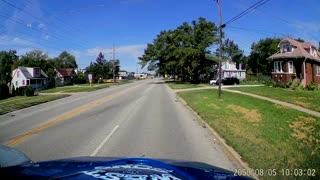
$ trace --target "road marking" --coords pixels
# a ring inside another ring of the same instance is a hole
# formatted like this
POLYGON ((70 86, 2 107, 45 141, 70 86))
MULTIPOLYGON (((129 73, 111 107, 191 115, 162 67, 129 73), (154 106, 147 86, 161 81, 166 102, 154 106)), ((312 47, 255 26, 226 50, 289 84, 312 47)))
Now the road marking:
POLYGON ((101 99, 94 101, 90 103, 65 114, 51 121, 37 127, 24 134, 13 139, 6 143, 6 146, 10 146, 11 147, 17 144, 22 142, 31 136, 44 130, 52 126, 80 113, 85 111, 98 105, 105 102, 110 100, 115 97, 122 95, 132 89, 136 88, 142 84, 140 84, 129 88, 122 91, 117 92, 114 94, 109 95, 101 99))
POLYGON ((119 125, 116 125, 114 128, 99 145, 93 152, 90 156, 95 156, 99 151, 111 137, 119 127, 119 125))

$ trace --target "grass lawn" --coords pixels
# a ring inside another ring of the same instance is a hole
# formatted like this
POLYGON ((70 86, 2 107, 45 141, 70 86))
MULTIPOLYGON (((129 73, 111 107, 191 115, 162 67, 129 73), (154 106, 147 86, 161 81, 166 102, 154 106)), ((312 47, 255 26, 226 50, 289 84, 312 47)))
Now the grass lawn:
POLYGON ((188 104, 195 111, 216 131, 225 139, 227 144, 231 146, 241 155, 243 160, 247 162, 252 169, 275 169, 280 173, 280 169, 316 169, 317 176, 320 177, 320 118, 315 117, 307 114, 262 100, 235 93, 223 92, 222 99, 217 99, 218 94, 218 90, 203 90, 180 92, 177 94, 184 99, 188 104))
POLYGON ((257 81, 240 81, 240 85, 260 85, 263 84, 257 81))
POLYGON ((280 88, 276 88, 264 86, 260 86, 262 87, 240 87, 232 88, 241 91, 247 92, 264 96, 294 104, 310 109, 320 112, 320 91, 294 91, 280 88))
POLYGON ((204 87, 209 85, 207 84, 202 83, 198 84, 192 84, 188 82, 181 82, 175 81, 177 82, 171 81, 166 81, 167 85, 168 84, 170 88, 175 89, 180 89, 195 88, 204 87))
POLYGON ((9 112, 24 108, 39 104, 58 99, 68 96, 70 95, 47 95, 45 96, 34 96, 30 97, 22 96, 18 96, 10 98, 4 100, 0 100, 0 114, 4 114, 9 112))
POLYGON ((83 92, 87 92, 96 90, 110 87, 111 86, 115 86, 132 82, 133 81, 123 81, 116 83, 112 83, 96 84, 92 84, 92 87, 90 87, 90 84, 80 84, 72 86, 57 87, 57 88, 48 89, 40 91, 42 93, 55 93, 59 92, 64 93, 83 92))

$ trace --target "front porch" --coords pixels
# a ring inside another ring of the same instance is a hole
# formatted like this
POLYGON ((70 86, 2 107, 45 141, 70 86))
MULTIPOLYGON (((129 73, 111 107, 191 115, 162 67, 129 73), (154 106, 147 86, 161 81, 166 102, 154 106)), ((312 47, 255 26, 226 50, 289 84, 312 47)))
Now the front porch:
POLYGON ((48 82, 49 81, 45 78, 39 78, 35 79, 31 79, 27 80, 27 85, 31 86, 33 89, 37 90, 41 90, 47 88, 48 82))

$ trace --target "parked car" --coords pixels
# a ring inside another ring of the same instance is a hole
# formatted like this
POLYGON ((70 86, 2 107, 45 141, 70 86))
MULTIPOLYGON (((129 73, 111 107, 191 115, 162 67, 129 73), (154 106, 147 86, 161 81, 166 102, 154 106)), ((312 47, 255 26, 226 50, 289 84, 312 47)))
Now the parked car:
MULTIPOLYGON (((223 79, 222 79, 221 83, 224 85, 238 85, 239 83, 240 82, 238 78, 234 77, 228 77, 223 79)), ((219 84, 219 80, 217 80, 216 83, 217 86, 219 84)))
POLYGON ((216 83, 218 79, 219 78, 215 78, 211 80, 210 80, 209 84, 212 85, 216 84, 216 83))

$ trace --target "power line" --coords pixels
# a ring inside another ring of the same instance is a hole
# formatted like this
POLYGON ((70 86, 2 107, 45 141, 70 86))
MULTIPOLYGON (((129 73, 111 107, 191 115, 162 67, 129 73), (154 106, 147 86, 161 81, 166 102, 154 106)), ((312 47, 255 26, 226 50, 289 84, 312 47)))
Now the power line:
MULTIPOLYGON (((48 21, 45 20, 45 19, 37 17, 38 16, 35 16, 31 13, 19 7, 18 7, 15 5, 5 0, 0 0, 10 6, 23 12, 28 15, 29 15, 34 18, 40 21, 40 22, 44 22, 48 25, 49 24, 48 21)), ((78 43, 75 43, 75 41, 67 36, 66 35, 64 39, 68 39, 72 41, 74 41, 73 44, 83 46, 81 47, 87 48, 81 44, 83 43, 80 44, 78 43)), ((40 32, 48 34, 48 32, 44 32, 42 31, 40 32)), ((11 17, 6 17, 9 18, 13 18, 11 17)), ((54 36, 52 35, 51 35, 52 37, 54 36)), ((55 37, 57 37, 56 35, 55 37)))
POLYGON ((270 0, 261 0, 257 2, 245 10, 234 17, 222 25, 221 27, 231 23, 237 20, 250 12, 266 3, 267 2, 270 0))
POLYGON ((228 28, 230 28, 242 30, 252 32, 254 32, 266 35, 273 34, 278 34, 282 36, 286 36, 286 34, 282 33, 267 31, 262 30, 254 29, 239 27, 228 26, 228 28))

